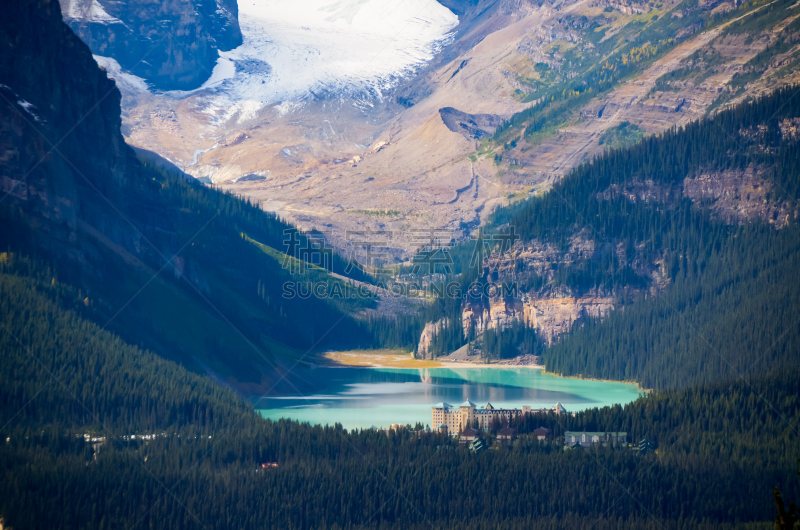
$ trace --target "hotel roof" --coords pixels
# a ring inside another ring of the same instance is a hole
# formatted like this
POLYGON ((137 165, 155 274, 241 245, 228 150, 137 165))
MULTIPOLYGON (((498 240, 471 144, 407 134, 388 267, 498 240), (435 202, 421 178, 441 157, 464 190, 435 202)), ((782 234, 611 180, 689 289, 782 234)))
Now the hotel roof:
POLYGON ((470 401, 468 400, 467 400, 461 404, 460 407, 475 407, 476 405, 470 401))
POLYGON ((435 404, 432 408, 435 409, 442 409, 451 408, 453 407, 449 404, 443 402, 435 404))

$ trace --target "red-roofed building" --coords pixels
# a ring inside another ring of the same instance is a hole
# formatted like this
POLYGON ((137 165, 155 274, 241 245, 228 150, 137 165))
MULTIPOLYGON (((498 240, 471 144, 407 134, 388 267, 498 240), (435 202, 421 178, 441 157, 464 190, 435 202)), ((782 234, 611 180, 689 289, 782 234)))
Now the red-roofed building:
POLYGON ((476 439, 481 437, 481 433, 479 430, 472 428, 468 428, 463 430, 460 436, 459 441, 460 445, 468 445, 472 443, 476 439))
POLYGON ((506 444, 510 444, 517 436, 517 429, 510 427, 504 427, 498 431, 497 440, 501 443, 506 444))
POLYGON ((552 438, 552 434, 551 430, 545 427, 540 427, 533 431, 534 436, 539 440, 547 440, 552 438))

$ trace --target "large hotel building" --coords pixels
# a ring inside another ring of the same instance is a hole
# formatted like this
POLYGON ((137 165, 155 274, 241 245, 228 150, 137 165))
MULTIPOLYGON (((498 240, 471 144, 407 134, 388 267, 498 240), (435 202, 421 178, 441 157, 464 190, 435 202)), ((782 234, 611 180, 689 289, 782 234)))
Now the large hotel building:
POLYGON ((519 415, 534 413, 554 412, 559 414, 567 411, 559 402, 551 409, 533 409, 529 406, 522 406, 522 408, 508 409, 499 409, 494 407, 489 403, 479 408, 468 400, 457 407, 444 403, 439 403, 433 406, 431 428, 439 429, 446 425, 448 433, 455 434, 460 433, 466 428, 474 426, 476 421, 479 429, 484 430, 491 427, 494 418, 498 418, 503 424, 507 424, 509 420, 519 415))

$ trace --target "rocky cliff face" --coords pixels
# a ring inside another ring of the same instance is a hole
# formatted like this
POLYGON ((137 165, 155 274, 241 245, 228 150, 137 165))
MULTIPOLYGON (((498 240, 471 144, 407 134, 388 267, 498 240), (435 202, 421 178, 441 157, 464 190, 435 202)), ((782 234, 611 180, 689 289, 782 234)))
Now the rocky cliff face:
POLYGON ((444 326, 448 323, 447 319, 442 319, 438 321, 427 323, 421 334, 416 354, 416 358, 421 359, 426 359, 433 358, 431 351, 431 346, 435 335, 439 333, 444 326))
MULTIPOLYGON (((566 296, 562 293, 548 291, 525 293, 515 298, 492 297, 481 304, 466 304, 462 313, 462 326, 466 337, 478 336, 488 329, 505 329, 517 321, 531 328, 536 329, 542 339, 549 343, 562 334, 570 331, 575 323, 586 317, 601 318, 614 309, 617 300, 609 294, 594 290, 578 296, 566 296)), ((564 292, 571 293, 568 288, 564 292)))
POLYGON ((42 231, 62 242, 74 241, 77 218, 89 215, 88 207, 78 200, 82 190, 112 198, 132 184, 128 179, 128 167, 136 161, 120 132, 119 91, 94 62, 87 47, 62 23, 59 5, 55 0, 15 1, 4 5, 5 16, 0 24, 0 43, 9 53, 0 54, 0 126, 0 167, 4 200, 36 215, 42 223, 42 231))
POLYGON ((719 218, 729 223, 738 224, 759 220, 770 224, 776 228, 783 228, 794 215, 794 209, 784 201, 775 199, 774 185, 764 174, 764 168, 749 167, 743 170, 709 171, 695 177, 685 177, 683 189, 684 196, 696 202, 703 201, 710 204, 711 211, 719 218))
MULTIPOLYGON (((146 172, 121 134, 120 93, 115 84, 95 62, 89 49, 62 20, 59 3, 55 0, 12 0, 4 6, 6 16, 0 22, 0 46, 13 52, 0 55, 0 212, 3 220, 23 219, 31 233, 22 239, 17 228, 9 229, 2 236, 21 239, 13 242, 33 247, 67 266, 79 269, 84 277, 108 277, 108 260, 104 258, 109 248, 126 260, 158 267, 178 249, 175 208, 162 197, 162 183, 146 172)), ((188 263, 187 270, 199 277, 193 263, 188 263)))
POLYGON ((478 290, 470 290, 462 312, 462 326, 466 337, 475 337, 489 329, 505 329, 516 321, 535 329, 543 340, 549 343, 572 329, 575 324, 586 318, 603 318, 623 300, 630 300, 643 290, 649 289, 653 294, 663 290, 667 283, 662 258, 647 263, 641 260, 634 249, 615 242, 599 242, 592 239, 586 230, 575 234, 567 246, 562 248, 536 240, 516 243, 504 253, 493 252, 483 260, 484 274, 475 284, 481 286, 479 297, 473 295, 478 290), (586 283, 564 282, 563 277, 593 268, 589 264, 607 261, 613 257, 619 267, 627 269, 631 277, 642 279, 635 284, 615 286, 614 293, 599 287, 586 287, 586 283))
POLYGON ((439 110, 442 120, 449 130, 461 134, 468 139, 481 139, 492 135, 498 126, 503 122, 503 118, 499 116, 490 114, 467 114, 451 107, 446 107, 439 110))
MULTIPOLYGON (((715 217, 729 224, 741 224, 749 222, 761 221, 769 224, 778 229, 782 228, 797 215, 797 207, 779 198, 772 181, 767 177, 768 168, 752 166, 744 169, 728 170, 710 170, 687 176, 681 186, 672 186, 647 180, 638 180, 627 183, 623 186, 613 184, 605 191, 598 193, 597 197, 602 200, 608 200, 615 197, 623 197, 632 202, 641 202, 660 203, 672 208, 681 198, 689 199, 698 206, 706 204, 715 217)), ((787 124, 786 135, 794 134, 787 124)))
POLYGON ((164 90, 185 90, 197 88, 209 77, 218 57, 218 52, 232 49, 243 43, 238 21, 238 8, 236 0, 167 0, 163 1, 147 0, 114 1, 110 0, 60 0, 65 22, 89 45, 94 54, 111 57, 117 60, 123 68, 153 84, 156 88, 164 90))

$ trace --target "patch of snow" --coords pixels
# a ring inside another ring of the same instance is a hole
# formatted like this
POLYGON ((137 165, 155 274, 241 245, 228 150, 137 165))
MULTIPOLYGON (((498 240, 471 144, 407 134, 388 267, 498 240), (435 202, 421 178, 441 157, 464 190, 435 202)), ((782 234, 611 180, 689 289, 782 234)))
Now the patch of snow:
POLYGON ((114 58, 97 55, 93 55, 95 60, 106 72, 108 78, 114 80, 122 93, 132 95, 144 93, 148 91, 148 86, 146 82, 143 78, 133 75, 122 69, 121 65, 114 58))
POLYGON ((215 184, 220 182, 233 181, 247 174, 238 164, 228 164, 221 166, 214 164, 204 164, 185 167, 185 172, 190 175, 199 180, 203 179, 207 179, 215 184))
POLYGON ((223 57, 219 57, 210 77, 204 84, 205 87, 212 87, 221 84, 224 80, 229 79, 234 77, 236 73, 236 68, 235 63, 233 60, 223 57))
POLYGON ((35 121, 40 122, 45 121, 35 112, 36 106, 29 102, 25 100, 20 98, 16 103, 25 110, 35 121))
POLYGON ((237 120, 237 124, 241 124, 254 119, 257 115, 259 110, 263 109, 263 105, 256 101, 244 100, 246 101, 239 102, 235 107, 238 113, 237 120))
POLYGON ((88 22, 107 24, 118 23, 123 25, 122 21, 108 14, 98 0, 61 0, 62 10, 65 19, 75 19, 88 22))
POLYGON ((91 17, 90 19, 92 22, 105 23, 122 23, 119 19, 109 15, 102 6, 97 0, 93 0, 91 5, 91 9, 90 13, 91 17))
POLYGON ((84 9, 85 3, 80 0, 62 0, 61 5, 62 11, 64 18, 69 19, 80 19, 84 14, 84 9))

